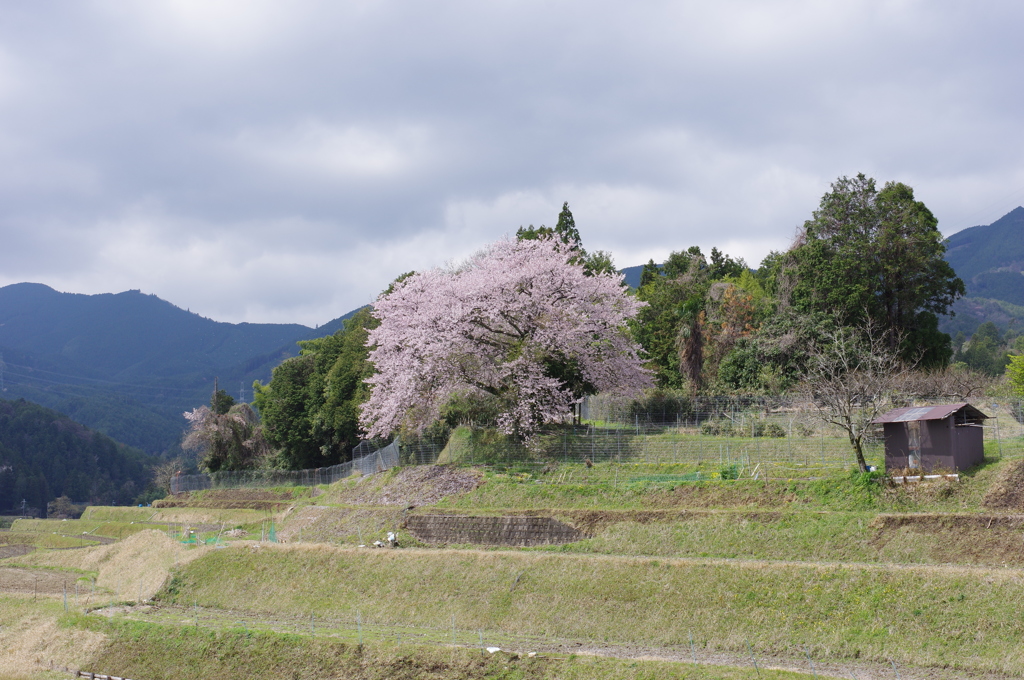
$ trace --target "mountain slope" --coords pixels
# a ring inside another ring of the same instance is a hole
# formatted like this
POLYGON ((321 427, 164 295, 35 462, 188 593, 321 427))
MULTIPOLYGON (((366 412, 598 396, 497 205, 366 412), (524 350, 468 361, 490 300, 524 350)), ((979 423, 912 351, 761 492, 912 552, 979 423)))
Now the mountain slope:
POLYGON ((1024 305, 1024 212, 1024 207, 1018 207, 990 225, 970 227, 954 234, 947 239, 946 259, 965 282, 968 297, 1002 300, 1017 305, 1024 305))
POLYGON ((44 511, 48 502, 61 495, 67 495, 73 500, 104 504, 129 504, 143 491, 150 477, 148 465, 153 461, 139 452, 128 448, 99 433, 89 429, 61 414, 23 400, 9 401, 0 399, 0 514, 20 512, 23 499, 27 508, 44 511))
POLYGON ((207 402, 215 379, 235 397, 249 396, 253 380, 268 380, 273 367, 298 351, 296 341, 331 334, 351 313, 315 329, 299 324, 234 324, 213 321, 181 309, 157 297, 132 291, 115 294, 87 295, 60 293, 42 284, 22 283, 0 288, 0 351, 3 364, 3 398, 22 397, 65 413, 125 443, 156 453, 175 445, 183 428, 182 412, 207 402))

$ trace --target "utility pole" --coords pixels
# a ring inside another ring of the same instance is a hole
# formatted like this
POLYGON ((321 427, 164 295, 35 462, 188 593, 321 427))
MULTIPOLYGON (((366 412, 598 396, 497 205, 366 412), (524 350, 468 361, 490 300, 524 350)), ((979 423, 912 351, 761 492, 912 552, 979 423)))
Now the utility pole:
POLYGON ((240 382, 240 394, 239 403, 246 403, 245 399, 245 395, 244 380, 240 382))

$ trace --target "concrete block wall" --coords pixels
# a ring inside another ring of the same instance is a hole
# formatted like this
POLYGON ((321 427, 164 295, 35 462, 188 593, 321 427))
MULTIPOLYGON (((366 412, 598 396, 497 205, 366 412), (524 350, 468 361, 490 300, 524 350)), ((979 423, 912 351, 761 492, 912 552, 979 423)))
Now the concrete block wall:
POLYGON ((406 527, 417 539, 426 543, 447 544, 464 544, 526 546, 570 543, 587 537, 577 529, 550 517, 502 517, 435 515, 414 515, 407 518, 406 527))

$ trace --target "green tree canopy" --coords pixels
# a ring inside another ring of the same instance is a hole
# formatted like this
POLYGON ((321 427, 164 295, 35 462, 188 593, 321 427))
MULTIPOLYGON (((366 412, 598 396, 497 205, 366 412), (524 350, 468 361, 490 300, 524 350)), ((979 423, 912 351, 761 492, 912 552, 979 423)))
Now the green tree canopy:
POLYGON ((792 278, 790 301, 802 313, 821 312, 838 315, 841 326, 862 327, 870 320, 882 325, 881 329, 892 342, 903 339, 902 354, 908 358, 920 358, 923 366, 942 365, 950 359, 949 336, 938 331, 937 315, 947 313, 952 303, 964 293, 964 283, 943 258, 945 247, 934 216, 922 202, 915 200, 912 188, 899 182, 888 182, 878 191, 875 180, 860 174, 853 178, 843 177, 834 182, 810 220, 806 221, 789 255, 787 269, 792 278))
POLYGON ((1002 375, 1009 361, 1009 355, 1002 336, 997 326, 992 321, 987 321, 980 326, 971 337, 966 349, 962 353, 961 360, 969 367, 990 376, 1002 375))
POLYGON ((750 334, 758 323, 764 291, 741 259, 734 259, 713 247, 710 263, 696 245, 684 251, 673 252, 660 267, 650 260, 642 271, 637 297, 649 304, 639 312, 631 327, 635 336, 645 351, 649 367, 654 370, 658 386, 665 388, 688 387, 692 393, 717 380, 719 364, 740 339, 750 334))
POLYGON ((1018 355, 1010 357, 1006 372, 1012 388, 1018 396, 1024 397, 1024 356, 1018 355))
POLYGON ((331 336, 302 342, 300 355, 285 361, 274 369, 271 380, 267 385, 254 383, 255 402, 261 416, 266 437, 276 451, 276 464, 284 468, 297 469, 327 466, 351 459, 351 449, 361 441, 358 420, 359 405, 370 395, 363 379, 372 375, 373 367, 368 361, 367 330, 377 326, 369 308, 364 308, 346 321, 345 328, 331 336))

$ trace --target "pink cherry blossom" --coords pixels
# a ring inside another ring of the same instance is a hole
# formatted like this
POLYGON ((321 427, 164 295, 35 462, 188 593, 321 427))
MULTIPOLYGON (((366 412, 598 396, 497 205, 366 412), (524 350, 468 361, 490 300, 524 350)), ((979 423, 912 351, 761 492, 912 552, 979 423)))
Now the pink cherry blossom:
POLYGON ((404 426, 419 432, 437 418, 441 409, 453 394, 469 392, 498 397, 503 407, 498 424, 506 433, 528 436, 542 424, 564 420, 578 399, 569 387, 545 371, 545 360, 573 361, 584 380, 599 391, 635 392, 652 384, 637 355, 638 348, 625 326, 643 304, 625 292, 619 274, 585 275, 582 266, 567 263, 566 246, 554 240, 503 241, 493 244, 459 267, 427 271, 408 277, 374 304, 374 313, 381 325, 369 333, 370 359, 376 366, 370 399, 362 406, 361 423, 369 437, 384 437, 404 426))

